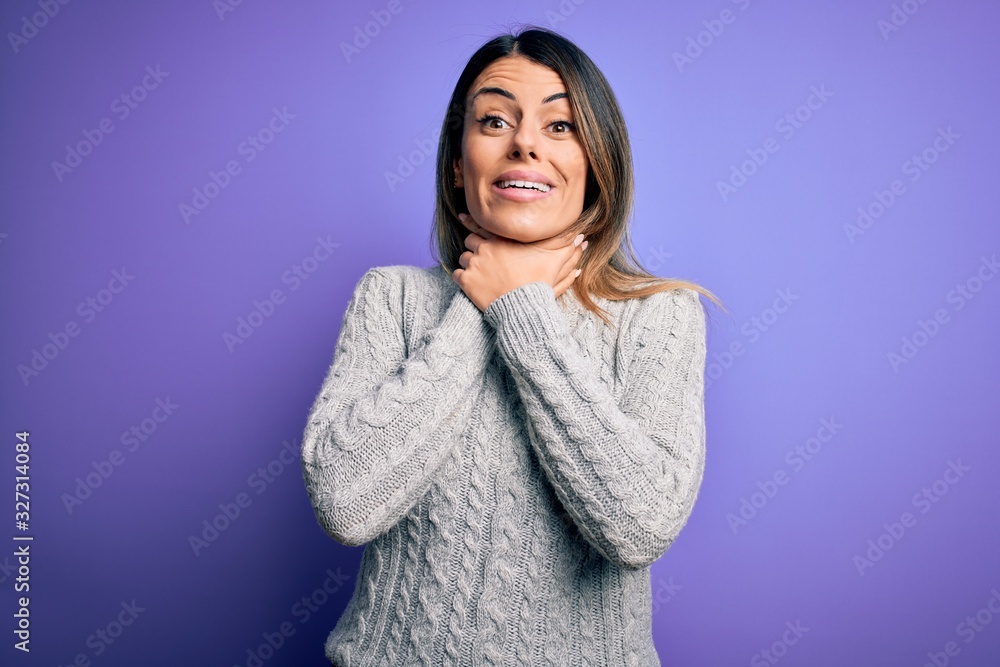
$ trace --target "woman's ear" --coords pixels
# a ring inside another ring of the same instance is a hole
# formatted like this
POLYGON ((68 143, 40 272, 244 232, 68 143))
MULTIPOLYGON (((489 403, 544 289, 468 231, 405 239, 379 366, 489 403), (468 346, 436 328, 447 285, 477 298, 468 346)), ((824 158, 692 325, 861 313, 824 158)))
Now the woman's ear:
POLYGON ((464 188, 464 180, 462 170, 462 158, 457 158, 454 162, 454 172, 455 176, 454 183, 454 187, 459 188, 464 188))

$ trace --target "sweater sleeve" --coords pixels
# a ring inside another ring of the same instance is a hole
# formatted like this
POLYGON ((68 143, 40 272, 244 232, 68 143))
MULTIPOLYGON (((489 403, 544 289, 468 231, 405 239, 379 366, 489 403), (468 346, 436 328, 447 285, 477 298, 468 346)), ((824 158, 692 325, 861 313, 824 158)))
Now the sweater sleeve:
POLYGON ((316 517, 326 532, 343 545, 355 546, 367 543, 394 526, 429 488, 434 474, 461 440, 457 437, 467 421, 486 365, 495 348, 494 332, 462 290, 457 290, 439 324, 422 335, 407 354, 403 333, 402 310, 403 276, 390 267, 369 269, 356 286, 346 310, 330 368, 308 416, 302 447, 303 475, 316 517))
POLYGON ((667 550, 689 518, 702 480, 705 459, 704 376, 706 345, 704 310, 694 290, 664 291, 639 300, 626 327, 619 355, 626 354, 627 376, 620 406, 574 339, 550 284, 534 281, 495 299, 484 312, 485 319, 495 328, 497 348, 511 371, 528 416, 529 437, 542 467, 563 506, 589 544, 617 565, 636 569, 650 565, 667 550))

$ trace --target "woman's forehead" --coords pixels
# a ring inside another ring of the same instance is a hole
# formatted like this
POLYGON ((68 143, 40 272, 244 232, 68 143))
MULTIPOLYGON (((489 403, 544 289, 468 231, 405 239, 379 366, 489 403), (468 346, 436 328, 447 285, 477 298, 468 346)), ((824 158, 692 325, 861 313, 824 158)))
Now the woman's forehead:
POLYGON ((492 62, 479 75, 470 87, 469 96, 470 103, 483 88, 499 88, 510 93, 519 102, 540 102, 556 93, 567 92, 565 85, 560 75, 552 69, 521 57, 508 56, 492 62), (522 99, 525 95, 529 99, 522 99))

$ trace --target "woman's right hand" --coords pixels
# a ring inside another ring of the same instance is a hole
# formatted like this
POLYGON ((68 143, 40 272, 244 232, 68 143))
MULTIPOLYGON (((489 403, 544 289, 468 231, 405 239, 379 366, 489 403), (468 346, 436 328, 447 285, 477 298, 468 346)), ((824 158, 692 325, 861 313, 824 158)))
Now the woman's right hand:
POLYGON ((538 281, 547 282, 553 289, 557 299, 572 285, 578 274, 577 268, 587 244, 582 234, 575 235, 568 231, 560 235, 530 243, 524 243, 494 234, 481 228, 469 214, 459 214, 460 221, 472 232, 465 239, 465 246, 470 249, 459 257, 461 267, 453 272, 452 277, 482 312, 497 298, 525 284, 538 281))

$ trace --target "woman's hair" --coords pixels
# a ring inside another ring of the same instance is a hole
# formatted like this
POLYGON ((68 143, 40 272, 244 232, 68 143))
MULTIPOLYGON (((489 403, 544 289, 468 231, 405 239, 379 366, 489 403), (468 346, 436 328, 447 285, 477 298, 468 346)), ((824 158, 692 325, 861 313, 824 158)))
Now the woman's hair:
POLYGON ((632 247, 629 231, 629 219, 633 213, 634 185, 631 148, 624 118, 610 85, 594 63, 580 48, 564 37, 550 30, 529 26, 518 33, 501 34, 482 45, 472 56, 458 79, 444 119, 438 147, 434 222, 437 240, 437 262, 449 273, 460 267, 459 256, 467 250, 463 241, 470 232, 458 219, 458 213, 468 213, 463 189, 454 185, 454 162, 461 154, 467 96, 474 81, 489 64, 506 56, 522 56, 559 74, 565 84, 578 131, 590 166, 581 215, 570 229, 587 235, 588 249, 581 259, 581 272, 571 286, 583 306, 609 324, 607 313, 591 299, 593 295, 614 301, 646 296, 657 292, 680 288, 691 288, 721 306, 719 299, 705 288, 684 280, 659 278, 642 267, 632 247))

